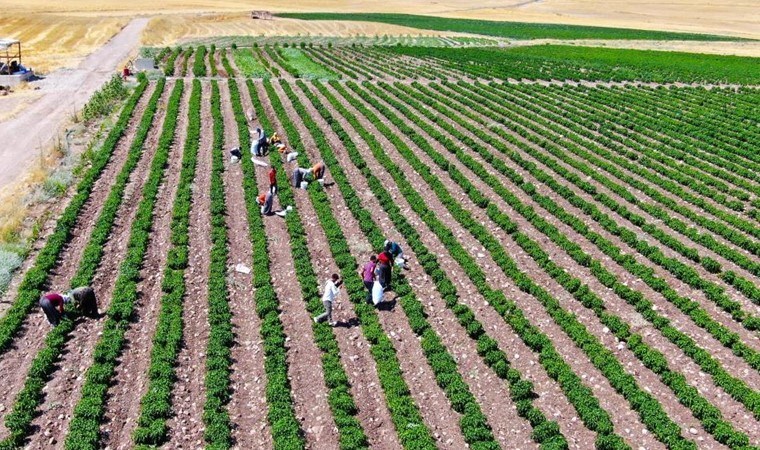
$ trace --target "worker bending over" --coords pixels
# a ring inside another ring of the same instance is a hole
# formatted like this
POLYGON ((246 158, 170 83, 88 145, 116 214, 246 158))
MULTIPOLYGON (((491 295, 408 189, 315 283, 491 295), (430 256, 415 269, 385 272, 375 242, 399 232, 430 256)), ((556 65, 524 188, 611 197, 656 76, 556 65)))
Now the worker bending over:
POLYGON ((72 297, 55 292, 50 293, 46 294, 40 298, 39 304, 48 321, 51 325, 56 326, 60 323, 60 321, 64 316, 64 303, 70 303, 72 297))
POLYGON ((406 259, 403 253, 402 249, 398 243, 388 240, 384 240, 384 249, 392 258, 394 265, 406 269, 410 269, 406 263, 406 259))
POLYGON ((323 184, 323 180, 325 173, 325 167, 324 163, 320 162, 316 164, 311 168, 311 175, 313 179, 318 181, 323 184))
POLYGON ((98 310, 96 297, 93 289, 88 286, 82 286, 74 289, 69 292, 68 295, 73 301, 75 308, 83 315, 89 317, 98 317, 98 310))
POLYGON ((274 194, 270 191, 265 194, 260 194, 257 199, 257 203, 260 205, 262 214, 267 216, 273 214, 273 202, 274 194))

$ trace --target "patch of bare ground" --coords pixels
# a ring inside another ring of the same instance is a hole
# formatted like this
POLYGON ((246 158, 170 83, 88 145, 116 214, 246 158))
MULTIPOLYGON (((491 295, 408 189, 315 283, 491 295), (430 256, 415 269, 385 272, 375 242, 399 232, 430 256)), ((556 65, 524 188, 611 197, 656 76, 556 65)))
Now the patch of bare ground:
MULTIPOLYGON (((402 173, 406 174, 409 183, 416 187, 430 209, 438 212, 437 217, 455 234, 486 274, 487 281, 493 286, 501 288, 532 320, 555 344, 555 348, 570 366, 594 392, 603 408, 609 413, 617 432, 633 444, 646 442, 646 448, 657 448, 662 447, 651 436, 639 419, 638 414, 631 409, 627 401, 610 386, 608 380, 590 362, 588 358, 553 321, 537 300, 521 291, 504 275, 479 242, 457 223, 427 185, 395 150, 388 146, 388 154, 402 173)), ((519 247, 508 239, 499 239, 519 266, 538 284, 545 287, 549 292, 558 292, 562 289, 526 255, 518 251, 519 247)), ((394 185, 391 176, 370 155, 369 149, 361 149, 367 155, 366 160, 375 175, 389 187, 394 185)), ((458 191, 452 194, 464 204, 468 202, 466 194, 458 191)), ((497 325, 486 320, 486 329, 497 325)), ((490 225, 489 230, 493 233, 495 226, 490 225)), ((500 326, 505 326, 502 318, 500 326)))
POLYGON ((224 49, 227 53, 227 59, 231 69, 232 69, 232 73, 227 75, 231 78, 237 78, 243 76, 242 73, 236 64, 233 51, 229 49, 224 49))
MULTIPOLYGON (((412 396, 419 408, 424 421, 440 447, 452 449, 463 448, 465 444, 459 425, 460 415, 453 411, 445 394, 435 381, 435 376, 427 362, 418 339, 411 329, 404 313, 391 295, 387 294, 389 302, 386 307, 378 309, 378 316, 384 330, 391 340, 397 353, 401 369, 412 396)), ((345 201, 337 187, 327 189, 334 214, 346 236, 350 236, 349 249, 354 257, 361 263, 365 263, 370 255, 379 249, 373 249, 367 238, 363 236, 360 226, 347 207, 345 201)), ((331 132, 326 124, 321 124, 333 149, 341 145, 339 139, 331 132)), ((318 152, 311 151, 312 161, 320 160, 318 152)), ((314 117, 319 124, 322 120, 317 118, 315 113, 314 117)), ((306 97, 301 97, 301 101, 307 103, 306 97)), ((511 417, 517 419, 514 410, 511 417)))
MULTIPOLYGON (((490 335, 499 342, 500 347, 506 354, 512 365, 533 383, 538 397, 535 402, 550 420, 556 420, 572 448, 587 448, 593 445, 595 434, 586 428, 556 382, 550 379, 531 351, 503 321, 482 297, 461 267, 449 254, 445 246, 418 216, 393 184, 390 178, 381 173, 384 185, 394 197, 410 222, 419 230, 422 241, 436 255, 442 266, 447 270, 458 289, 461 302, 471 307, 490 335)), ((445 340, 454 337, 453 330, 458 329, 457 321, 443 303, 438 302, 436 298, 426 298, 424 302, 429 309, 429 315, 434 328, 453 320, 441 330, 445 340)), ((493 398, 489 388, 482 392, 477 388, 483 387, 475 385, 473 391, 493 426, 491 414, 499 415, 505 397, 497 396, 493 398)), ((374 128, 364 116, 360 114, 348 104, 343 104, 357 117, 364 127, 370 130, 374 128)), ((347 170, 352 174, 351 179, 360 179, 362 174, 346 163, 347 170)), ((393 145, 377 132, 376 135, 383 148, 389 148, 393 145)), ((426 278, 423 274, 411 281, 413 286, 426 278)), ((479 374, 490 374, 490 368, 479 374)), ((366 196, 371 197, 371 192, 364 190, 366 196)), ((363 148, 365 154, 369 153, 368 148, 363 148)), ((341 155, 342 160, 349 161, 346 157, 341 155)), ((465 354, 455 351, 455 355, 465 354)), ((497 421, 506 419, 497 417, 497 421)), ((384 224, 386 219, 380 219, 384 224)))
POLYGON ((226 49, 217 49, 214 54, 214 58, 217 70, 217 75, 220 77, 225 78, 229 76, 222 62, 222 52, 226 52, 226 49))
MULTIPOLYGON (((333 329, 335 334, 340 353, 341 362, 349 380, 351 394, 358 408, 357 419, 361 424, 371 447, 375 448, 398 449, 402 448, 392 422, 377 374, 375 362, 370 352, 370 345, 359 328, 350 319, 355 317, 352 304, 343 298, 339 298, 333 315, 342 325, 333 329)), ((320 282, 339 270, 331 254, 326 236, 318 221, 315 210, 306 193, 296 190, 294 194, 296 205, 302 219, 315 272, 320 282)), ((298 151, 316 147, 313 139, 279 85, 274 83, 274 88, 282 102, 288 116, 298 130, 303 142, 299 143, 290 143, 290 147, 298 151)), ((288 170, 293 170, 296 166, 295 162, 288 165, 288 170)))
MULTIPOLYGON (((698 422, 685 407, 681 406, 657 376, 648 369, 598 321, 593 312, 585 308, 557 286, 550 291, 563 293, 557 297, 563 307, 575 314, 601 342, 606 345, 637 379, 641 386, 659 400, 669 415, 682 425, 685 435, 692 428, 698 429, 698 422)), ((609 311, 622 317, 636 329, 647 323, 635 310, 596 280, 588 268, 580 266, 501 199, 481 180, 456 160, 451 160, 453 164, 491 201, 510 216, 523 232, 540 244, 554 262, 587 285, 603 299, 609 311)), ((648 326, 642 333, 646 343, 664 353, 669 360, 678 363, 670 367, 679 371, 710 401, 721 409, 725 417, 731 419, 738 428, 749 434, 752 441, 757 440, 757 424, 749 411, 715 386, 694 362, 652 328, 648 326)), ((522 202, 531 206, 554 225, 572 241, 584 244, 584 248, 592 247, 585 239, 544 211, 516 186, 506 185, 522 202)), ((481 222, 490 222, 487 217, 469 203, 467 206, 481 222)), ((493 232, 503 242, 509 239, 500 229, 493 232)), ((434 163, 427 158, 419 155, 431 168, 434 163)), ((608 267, 617 274, 625 269, 608 267)), ((542 270, 537 267, 529 269, 529 273, 542 270)), ((605 256, 589 252, 597 259, 605 256)), ((487 167, 477 156, 471 154, 474 158, 487 167)), ((439 146, 438 151, 447 152, 439 146)), ((704 437, 703 432, 697 439, 704 437)), ((430 124, 434 129, 439 127, 430 124)))
MULTIPOLYGON (((235 342, 232 348, 231 386, 233 391, 228 407, 231 421, 233 425, 233 437, 236 447, 243 449, 271 448, 273 444, 270 427, 267 421, 267 407, 265 394, 266 382, 263 345, 259 331, 262 323, 256 312, 252 286, 252 275, 238 272, 233 267, 238 264, 243 264, 249 267, 257 262, 253 260, 252 246, 249 236, 249 227, 242 183, 243 176, 241 167, 226 160, 224 175, 225 194, 227 201, 227 219, 230 272, 228 279, 230 304, 235 342)), ((229 90, 226 81, 220 84, 222 112, 225 129, 224 149, 239 146, 238 130, 231 107, 229 90)), ((238 85, 242 90, 246 87, 238 85)))
MULTIPOLYGON (((410 283, 429 316, 430 323, 457 362, 460 373, 478 402, 492 427, 496 438, 502 447, 534 448, 537 444, 530 440, 531 427, 526 421, 518 416, 514 405, 510 400, 509 388, 506 382, 498 378, 477 353, 476 343, 468 337, 451 310, 446 307, 432 280, 427 276, 419 265, 412 264, 410 270, 403 273, 410 283)), ((342 151, 338 157, 351 180, 356 180, 353 184, 364 204, 371 212, 378 224, 388 231, 388 238, 400 243, 405 250, 404 254, 415 260, 415 255, 405 240, 394 228, 393 223, 372 194, 360 180, 364 178, 352 164, 342 151)), ((459 289, 460 296, 475 297, 484 302, 468 278, 461 274, 452 273, 452 279, 461 282, 459 289)), ((429 247, 438 256, 445 252, 443 246, 425 226, 410 217, 422 236, 429 237, 433 244, 429 247)), ((594 434, 585 429, 569 439, 581 448, 578 438, 584 439, 587 445, 593 445, 594 434)), ((345 120, 340 117, 339 121, 357 143, 364 144, 345 120)), ((397 198, 400 208, 405 212, 412 210, 403 199, 397 198)), ((450 448, 462 448, 460 443, 445 441, 450 448)), ((365 118, 356 114, 365 127, 370 126, 365 118)), ((572 408, 566 403, 563 412, 571 414, 572 408)), ((559 408, 552 408, 549 416, 559 411, 559 408)), ((339 142, 332 142, 334 148, 341 147, 339 142)), ((563 397, 561 392, 557 392, 559 398, 563 397)))
POLYGON ((116 369, 111 387, 108 394, 104 416, 101 426, 104 444, 112 448, 124 448, 133 447, 132 436, 139 415, 140 401, 145 393, 149 382, 147 375, 153 338, 161 306, 163 270, 171 247, 171 220, 173 205, 179 178, 188 122, 188 105, 191 87, 185 83, 180 105, 176 131, 164 177, 158 193, 158 198, 153 215, 154 221, 138 284, 138 299, 132 324, 125 334, 125 342, 126 348, 116 369))
MULTIPOLYGON (((172 398, 174 416, 167 421, 170 438, 165 447, 169 449, 194 448, 201 448, 204 444, 203 406, 205 401, 205 392, 204 375, 206 371, 206 350, 209 332, 208 311, 208 285, 211 245, 210 201, 211 167, 212 152, 221 150, 212 148, 213 133, 209 128, 201 132, 195 178, 192 187, 193 193, 189 227, 189 263, 185 273, 186 292, 183 303, 183 340, 175 369, 176 377, 172 398)), ((210 102, 202 100, 200 115, 202 124, 212 124, 210 102)), ((211 91, 209 83, 203 82, 201 98, 210 98, 211 91)))
MULTIPOLYGON (((672 318, 676 327, 688 334, 723 363, 725 367, 740 368, 745 374, 750 371, 743 362, 738 362, 738 367, 732 362, 738 359, 705 331, 695 326, 689 326, 692 322, 672 304, 663 299, 661 295, 655 292, 638 278, 634 278, 636 284, 630 286, 641 291, 650 298, 662 299, 660 303, 662 308, 661 313, 667 317, 672 318)), ((746 344, 756 349, 760 346, 759 338, 732 319, 727 313, 720 309, 712 302, 707 300, 703 292, 692 289, 658 266, 652 265, 655 274, 666 280, 669 284, 679 295, 694 299, 717 321, 739 335, 746 344)), ((653 223, 660 223, 623 200, 602 186, 566 165, 565 167, 595 186, 599 190, 607 194, 637 214, 641 214, 653 223)), ((547 173, 553 173, 550 169, 544 166, 530 154, 514 148, 524 159, 532 160, 539 168, 547 173)), ((507 157, 494 150, 493 154, 522 175, 532 180, 530 176, 510 162, 507 157)), ((620 247, 627 250, 640 262, 646 264, 647 261, 634 250, 617 240, 620 247)), ((591 202, 596 203, 573 185, 569 185, 558 178, 558 182, 566 185, 578 195, 591 202)), ((759 312, 757 306, 750 304, 740 295, 736 299, 742 302, 746 309, 755 313, 759 312)), ((603 211, 618 219, 621 224, 627 222, 608 209, 604 205, 598 204, 599 208, 603 211)), ((539 147, 528 142, 518 136, 513 136, 530 146, 534 152, 543 152, 539 147)), ((600 260, 609 261, 609 257, 605 256, 600 260)), ((457 94, 451 94, 452 98, 456 98, 457 94)), ((655 241, 651 241, 651 245, 655 245, 655 241)), ((590 222, 589 226, 596 226, 590 222)))
MULTIPOLYGON (((304 306, 308 299, 303 299, 296 276, 294 263, 289 243, 289 235, 284 219, 276 215, 264 217, 264 225, 269 247, 270 267, 272 282, 280 304, 280 316, 286 335, 288 374, 291 386, 294 409, 305 435, 308 448, 339 448, 338 433, 327 399, 328 394, 325 382, 320 351, 314 341, 311 316, 304 306)), ((269 188, 268 167, 255 166, 258 192, 267 192, 269 188)), ((267 115, 272 123, 278 123, 261 84, 256 82, 256 92, 265 107, 267 115)), ((246 86, 242 91, 244 109, 253 109, 249 91, 246 86)), ((250 124, 256 127, 262 126, 259 122, 250 124)), ((278 202, 279 209, 286 207, 278 202)))
MULTIPOLYGON (((91 195, 85 204, 73 231, 71 240, 64 248, 59 259, 59 265, 51 271, 48 286, 54 290, 63 290, 69 288, 69 282, 76 270, 75 264, 78 264, 87 241, 94 227, 101 209, 109 193, 108 186, 120 170, 127 157, 127 152, 155 85, 151 85, 144 93, 137 106, 126 132, 115 149, 108 164, 95 184, 91 195)), ((4 380, 0 385, 0 403, 5 411, 9 411, 12 403, 24 383, 30 366, 37 353, 42 346, 49 327, 43 314, 35 307, 27 317, 11 348, 0 357, 0 379, 4 380)), ((8 300, 16 297, 19 285, 28 269, 33 266, 36 255, 44 244, 46 239, 54 232, 56 222, 54 218, 61 213, 71 198, 57 203, 50 212, 51 219, 47 221, 43 232, 34 245, 34 251, 28 256, 24 265, 15 276, 14 284, 5 295, 8 300)), ((0 436, 5 436, 7 431, 3 422, 0 426, 0 436)))
MULTIPOLYGON (((61 445, 76 403, 79 399, 85 371, 89 367, 93 351, 105 321, 105 316, 97 320, 87 319, 81 320, 72 332, 64 349, 58 366, 60 370, 55 372, 43 390, 45 398, 38 408, 39 415, 31 422, 36 432, 30 436, 29 448, 40 448, 51 443, 61 445)), ((105 247, 101 263, 94 277, 92 285, 99 299, 99 308, 101 312, 107 310, 114 295, 113 286, 118 273, 118 268, 127 248, 132 221, 136 214, 145 180, 155 153, 154 149, 161 128, 154 119, 153 125, 146 139, 144 147, 148 149, 132 174, 125 190, 124 198, 111 233, 105 247)), ((160 104, 165 105, 168 100, 168 95, 165 91, 161 98, 160 104)), ((158 113, 156 117, 161 118, 163 114, 158 113)))

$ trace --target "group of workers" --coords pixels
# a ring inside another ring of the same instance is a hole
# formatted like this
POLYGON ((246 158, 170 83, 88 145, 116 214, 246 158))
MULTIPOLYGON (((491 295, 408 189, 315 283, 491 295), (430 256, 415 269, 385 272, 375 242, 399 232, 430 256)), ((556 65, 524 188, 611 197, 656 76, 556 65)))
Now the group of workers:
POLYGON ((94 290, 88 286, 82 286, 69 291, 66 293, 50 292, 42 296, 39 301, 39 305, 50 324, 56 327, 65 316, 65 309, 64 305, 73 304, 74 309, 80 314, 84 316, 93 318, 98 317, 98 311, 97 302, 94 290))
MULTIPOLYGON (((385 240, 383 250, 377 255, 371 255, 369 259, 358 272, 367 290, 366 302, 375 306, 382 304, 384 292, 392 290, 392 275, 394 268, 410 269, 400 245, 394 241, 385 240)), ((326 322, 331 326, 336 326, 337 322, 332 318, 333 304, 337 297, 342 281, 337 274, 333 274, 325 283, 322 300, 325 311, 312 319, 316 323, 326 322)))
MULTIPOLYGON (((268 139, 266 132, 260 128, 256 128, 256 137, 251 139, 251 152, 254 162, 260 165, 267 165, 256 161, 254 157, 260 157, 265 155, 271 147, 277 150, 281 156, 287 154, 287 162, 294 160, 298 153, 296 152, 287 152, 287 147, 276 132, 268 139)), ((309 168, 295 167, 291 177, 294 188, 299 188, 306 189, 310 181, 317 181, 324 186, 325 167, 324 163, 320 162, 309 168)), ((262 215, 271 215, 275 213, 273 207, 275 198, 277 194, 277 182, 276 177, 277 173, 275 167, 271 167, 269 174, 269 190, 264 193, 260 193, 257 197, 257 202, 261 209, 262 215)), ((237 147, 231 150, 232 161, 236 162, 242 158, 241 148, 237 147)))

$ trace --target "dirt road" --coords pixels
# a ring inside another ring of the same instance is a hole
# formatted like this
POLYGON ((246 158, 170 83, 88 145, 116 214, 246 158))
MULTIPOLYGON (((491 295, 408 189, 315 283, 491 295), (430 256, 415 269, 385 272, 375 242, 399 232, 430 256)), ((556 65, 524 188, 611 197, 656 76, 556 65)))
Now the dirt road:
POLYGON ((118 65, 124 61, 139 43, 139 39, 150 18, 137 18, 132 21, 102 47, 91 54, 75 69, 60 69, 33 84, 39 87, 40 98, 10 120, 0 123, 0 140, 3 144, 0 148, 0 192, 20 180, 37 159, 41 148, 48 149, 55 141, 57 136, 63 136, 65 123, 75 112, 80 110, 93 93, 118 69, 118 65))

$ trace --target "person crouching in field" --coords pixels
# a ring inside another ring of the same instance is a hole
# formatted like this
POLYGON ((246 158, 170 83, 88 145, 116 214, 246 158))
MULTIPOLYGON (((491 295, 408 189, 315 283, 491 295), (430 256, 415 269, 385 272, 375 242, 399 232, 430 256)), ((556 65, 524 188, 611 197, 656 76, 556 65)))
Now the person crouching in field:
POLYGON ((82 286, 74 289, 68 293, 68 296, 72 298, 75 308, 83 315, 87 317, 95 318, 99 316, 96 297, 93 289, 88 286, 82 286))
POLYGON ((338 274, 332 274, 331 278, 325 283, 324 292, 322 298, 323 304, 326 311, 313 319, 315 323, 320 323, 326 320, 330 326, 334 326, 338 323, 332 319, 332 314, 333 304, 339 292, 339 288, 342 283, 338 274))
POLYGON ((39 304, 49 323, 54 326, 58 325, 64 316, 64 304, 70 303, 71 297, 56 292, 52 292, 46 294, 40 298, 39 304))
POLYGON ((261 214, 268 216, 273 214, 273 201, 274 195, 270 190, 268 193, 259 195, 257 198, 257 202, 261 208, 261 214))

